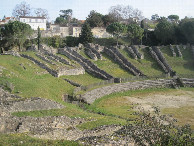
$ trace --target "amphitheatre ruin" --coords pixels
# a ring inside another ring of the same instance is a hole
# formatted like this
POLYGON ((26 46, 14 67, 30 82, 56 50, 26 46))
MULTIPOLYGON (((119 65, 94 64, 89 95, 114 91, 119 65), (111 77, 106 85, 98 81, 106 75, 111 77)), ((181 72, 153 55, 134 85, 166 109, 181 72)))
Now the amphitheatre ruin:
POLYGON ((41 45, 39 51, 36 46, 32 46, 25 52, 6 51, 0 56, 1 60, 5 60, 9 58, 15 68, 10 70, 9 62, 4 61, 0 67, 0 77, 4 77, 8 80, 1 85, 0 92, 0 133, 7 134, 13 134, 24 133, 31 137, 56 140, 63 139, 73 141, 78 141, 84 144, 89 144, 93 145, 110 143, 114 145, 134 144, 133 140, 126 139, 120 135, 119 140, 110 139, 113 137, 118 137, 117 131, 122 130, 123 124, 127 117, 133 121, 133 117, 130 113, 139 111, 140 108, 150 112, 154 111, 154 106, 158 107, 165 112, 165 109, 177 109, 191 107, 190 111, 188 110, 190 117, 185 117, 187 121, 180 119, 184 124, 189 124, 193 127, 193 122, 194 92, 194 77, 193 59, 194 57, 194 46, 186 45, 152 46, 137 45, 127 46, 123 45, 115 46, 104 46, 90 43, 86 45, 79 44, 77 47, 69 47, 54 49, 45 45, 41 45), (109 107, 105 102, 110 102, 110 108, 116 109, 124 111, 116 115, 116 111, 111 111, 102 105, 109 107), (37 87, 36 83, 42 80, 45 83, 37 87), (115 69, 119 69, 120 75, 114 73, 115 69), (106 122, 100 122, 103 118, 111 120, 106 122), (91 128, 85 128, 87 124, 91 124, 91 128), (91 110, 89 106, 99 108, 91 110), (110 64, 102 64, 108 60, 110 64), (125 112, 120 105, 126 107, 125 112), (105 141, 100 142, 99 137, 105 141), (26 72, 26 74, 20 74, 20 72, 26 72), (47 82, 50 78, 53 81, 47 82), (34 84, 28 85, 31 81, 34 84), (127 114, 126 118, 122 113, 127 114), (116 102, 112 104, 111 100, 116 102), (60 85, 61 89, 57 90, 60 85), (49 94, 53 91, 53 95, 49 94), (140 95, 144 93, 144 97, 140 95), (184 73, 183 67, 186 71, 184 73), (30 86, 26 88, 23 86, 30 86))

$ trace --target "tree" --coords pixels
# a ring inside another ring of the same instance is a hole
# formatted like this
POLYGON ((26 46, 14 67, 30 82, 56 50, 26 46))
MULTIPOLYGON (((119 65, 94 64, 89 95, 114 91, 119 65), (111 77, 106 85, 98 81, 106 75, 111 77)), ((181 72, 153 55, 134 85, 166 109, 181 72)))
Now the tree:
POLYGON ((144 29, 145 28, 145 24, 143 19, 141 22, 141 28, 144 29))
POLYGON ((88 24, 89 24, 91 28, 96 27, 102 27, 103 25, 103 20, 102 19, 103 15, 93 10, 92 10, 88 16, 86 20, 88 24))
POLYGON ((82 26, 81 34, 79 38, 79 42, 83 44, 92 43, 93 41, 93 35, 91 31, 90 25, 88 23, 84 23, 83 28, 82 26))
POLYGON ((6 47, 18 46, 19 47, 19 51, 21 51, 22 48, 24 43, 28 37, 32 34, 33 30, 31 29, 30 25, 17 21, 13 21, 15 22, 11 22, 7 24, 6 23, 3 29, 2 27, 2 35, 3 39, 6 43, 5 46, 6 44, 5 48, 6 47))
POLYGON ((38 8, 34 10, 34 14, 35 13, 37 17, 46 17, 44 18, 49 19, 48 11, 46 9, 38 8))
POLYGON ((159 23, 157 24, 155 29, 154 32, 156 36, 157 39, 163 44, 168 44, 173 42, 173 39, 175 32, 173 24, 172 24, 165 19, 160 19, 159 23))
POLYGON ((192 43, 193 45, 194 41, 194 19, 190 19, 186 18, 187 19, 183 19, 179 25, 180 30, 184 37, 185 37, 186 43, 192 43))
POLYGON ((114 17, 110 14, 102 16, 102 20, 105 27, 106 27, 112 23, 116 22, 118 21, 114 18, 116 17, 114 17))
POLYGON ((168 18, 169 19, 173 22, 176 22, 177 23, 179 19, 179 16, 177 15, 169 15, 168 18))
POLYGON ((64 25, 68 24, 67 23, 67 21, 62 17, 57 17, 55 21, 55 24, 64 25))
POLYGON ((38 51, 40 49, 40 45, 41 41, 40 43, 41 37, 40 28, 38 26, 38 34, 37 39, 38 47, 38 51))
POLYGON ((30 16, 31 12, 31 9, 29 4, 28 4, 24 1, 19 4, 17 4, 13 10, 12 14, 14 17, 25 16, 30 16))
POLYGON ((59 11, 63 14, 60 14, 60 17, 63 17, 66 21, 67 19, 67 21, 69 24, 72 18, 73 13, 72 9, 68 9, 66 10, 61 10, 59 11))
POLYGON ((151 20, 154 21, 156 21, 160 18, 158 14, 155 14, 151 16, 151 20))
POLYGON ((139 26, 135 24, 130 24, 128 25, 127 26, 127 30, 128 36, 131 40, 132 44, 137 44, 141 42, 142 40, 143 35, 144 31, 144 29, 143 29, 139 26))
POLYGON ((115 18, 118 22, 122 20, 126 20, 130 21, 132 19, 130 18, 135 18, 139 20, 142 20, 143 18, 142 13, 141 11, 137 9, 133 9, 133 7, 129 5, 126 6, 122 5, 118 5, 116 6, 112 6, 109 11, 109 15, 110 14, 115 17, 115 18))
POLYGON ((122 24, 118 22, 117 22, 110 24, 106 29, 106 31, 110 33, 117 38, 117 44, 118 46, 118 41, 119 37, 121 37, 125 35, 127 30, 127 29, 126 25, 122 24))

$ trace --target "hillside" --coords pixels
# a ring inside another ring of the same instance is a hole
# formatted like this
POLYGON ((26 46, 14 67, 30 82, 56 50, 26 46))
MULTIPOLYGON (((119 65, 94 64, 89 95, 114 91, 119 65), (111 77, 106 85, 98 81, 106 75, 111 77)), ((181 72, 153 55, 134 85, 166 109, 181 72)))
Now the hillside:
MULTIPOLYGON (((193 88, 170 89, 166 89, 161 86, 160 89, 149 89, 129 91, 123 90, 123 92, 113 93, 95 101, 95 102, 89 105, 75 101, 72 103, 68 102, 64 102, 64 98, 67 95, 73 96, 76 87, 63 79, 68 79, 76 83, 86 86, 93 84, 96 84, 96 85, 87 91, 79 92, 84 93, 97 88, 105 86, 110 89, 112 85, 120 85, 115 83, 101 84, 97 85, 105 81, 105 80, 97 76, 93 75, 88 71, 86 70, 85 74, 73 75, 63 75, 59 77, 54 76, 40 66, 28 59, 22 57, 18 57, 10 55, 0 55, 0 87, 12 94, 14 94, 21 97, 21 101, 25 99, 31 99, 31 97, 37 97, 54 101, 64 106, 62 109, 58 109, 22 111, 16 111, 11 114, 17 117, 24 117, 29 116, 34 118, 52 116, 66 116, 70 118, 80 118, 84 120, 77 125, 66 127, 71 131, 76 132, 77 129, 81 133, 86 130, 92 130, 96 127, 98 131, 102 131, 106 128, 110 130, 109 134, 120 126, 124 125, 129 121, 133 121, 137 117, 133 114, 137 111, 133 108, 138 104, 127 99, 129 95, 134 97, 152 94, 159 94, 170 93, 174 96, 177 90, 182 94, 193 94, 193 88), (102 127, 105 125, 109 125, 110 127, 102 127), (117 125, 115 127, 111 127, 113 125, 117 125), (98 127, 102 126, 101 129, 98 127)), ((142 80, 154 80, 159 78, 170 79, 165 74, 165 73, 155 60, 152 57, 148 49, 143 47, 138 50, 144 57, 144 59, 135 59, 130 55, 128 53, 126 49, 118 49, 119 53, 129 62, 146 75, 146 78, 142 80)), ((194 78, 194 62, 190 47, 185 48, 183 47, 180 48, 183 57, 173 57, 169 46, 162 46, 160 49, 166 60, 179 77, 184 78, 194 78)), ((124 83, 129 80, 123 80, 126 79, 130 79, 130 82, 139 81, 143 78, 137 78, 129 71, 112 58, 106 52, 101 52, 102 59, 94 60, 89 57, 84 49, 81 50, 77 51, 81 55, 95 65, 101 70, 115 78, 122 78, 124 83)), ((58 56, 66 60, 72 64, 70 65, 53 60, 50 63, 38 57, 35 52, 22 52, 19 54, 24 54, 34 58, 54 71, 60 68, 72 69, 81 67, 82 65, 76 61, 71 59, 67 56, 60 54, 55 54, 58 56)), ((25 141, 27 144, 31 139, 36 144, 38 140, 25 136, 27 140, 23 140, 23 135, 15 133, 16 139, 25 141)), ((161 110, 164 113, 173 113, 175 109, 168 107, 161 110)), ((9 144, 12 136, 10 136, 4 144, 9 144)), ((53 144, 60 143, 59 141, 52 141, 53 144)), ((186 123, 181 118, 181 125, 186 123)), ((183 110, 187 109, 186 105, 183 105, 183 110)), ((193 97, 192 95, 188 97, 188 101, 193 97)), ((178 119, 180 115, 175 114, 178 119)), ((48 142, 43 141, 42 145, 48 142)), ((64 143, 69 143, 68 141, 64 141, 64 143)), ((189 113, 193 113, 191 109, 189 113)), ((102 132, 98 136, 102 136, 102 132)), ((1 136, 5 137, 7 136, 3 135, 1 136)))

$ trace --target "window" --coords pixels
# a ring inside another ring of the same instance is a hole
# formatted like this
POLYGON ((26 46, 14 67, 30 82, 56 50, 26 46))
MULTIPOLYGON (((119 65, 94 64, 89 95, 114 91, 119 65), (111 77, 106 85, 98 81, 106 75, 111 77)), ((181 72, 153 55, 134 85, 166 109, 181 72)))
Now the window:
POLYGON ((23 22, 25 22, 25 19, 23 19, 23 22))

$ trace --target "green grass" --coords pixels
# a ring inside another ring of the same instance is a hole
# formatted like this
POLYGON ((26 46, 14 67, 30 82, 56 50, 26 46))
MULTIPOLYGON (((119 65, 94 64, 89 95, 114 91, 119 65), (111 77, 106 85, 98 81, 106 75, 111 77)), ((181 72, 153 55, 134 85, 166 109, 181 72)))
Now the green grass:
POLYGON ((141 71, 147 76, 150 77, 148 76, 152 77, 157 76, 155 77, 160 76, 164 75, 163 74, 163 73, 162 69, 158 66, 157 62, 153 59, 152 59, 151 55, 149 55, 148 51, 145 49, 139 49, 140 53, 142 53, 144 55, 144 59, 138 59, 136 60, 132 58, 131 57, 125 49, 124 50, 120 50, 120 54, 121 52, 123 56, 124 55, 126 59, 130 62, 141 71))
POLYGON ((0 134, 0 146, 52 146, 50 145, 55 146, 77 146, 81 144, 78 143, 73 141, 61 140, 46 140, 42 139, 34 138, 31 137, 26 134, 0 134))
POLYGON ((65 81, 59 78, 56 78, 47 73, 45 74, 44 75, 45 70, 42 69, 28 60, 24 58, 10 56, 6 55, 8 56, 1 55, 0 58, 1 62, 1 66, 5 67, 6 68, 3 72, 2 76, 0 78, 0 83, 5 81, 5 80, 13 84, 15 87, 12 93, 17 94, 20 96, 25 97, 42 97, 52 99, 61 99, 62 94, 72 94, 74 87, 65 81), (23 68, 20 64, 24 65, 26 69, 23 69, 23 68))
POLYGON ((120 117, 126 119, 133 119, 137 117, 133 114, 134 112, 133 107, 136 106, 129 102, 125 97, 126 96, 145 96, 145 95, 150 93, 150 92, 154 94, 154 93, 167 92, 174 91, 174 89, 170 89, 163 88, 159 89, 154 89, 136 90, 128 91, 115 93, 105 96, 96 100, 95 101, 92 105, 87 106, 87 109, 96 113, 100 113, 111 116, 120 117))
POLYGON ((74 75, 62 76, 59 78, 65 78, 73 81, 82 85, 88 85, 102 81, 102 79, 97 78, 93 76, 92 76, 86 72, 85 73, 85 74, 78 75, 74 75))
POLYGON ((111 125, 113 124, 122 125, 126 124, 126 120, 121 119, 116 117, 106 116, 101 115, 93 113, 88 112, 81 109, 73 105, 74 106, 65 104, 67 107, 63 109, 42 110, 38 111, 22 112, 16 112, 11 114, 14 116, 22 117, 27 116, 36 117, 53 116, 62 116, 64 115, 72 118, 79 117, 86 119, 87 122, 76 126, 82 130, 87 129, 91 129, 104 125, 111 125))
POLYGON ((188 48, 184 50, 183 48, 180 48, 183 56, 183 58, 177 57, 172 57, 172 54, 169 47, 164 47, 162 48, 161 49, 161 50, 163 53, 168 62, 174 71, 176 71, 179 76, 184 77, 194 77, 194 62, 193 57, 191 51, 191 50, 192 49, 188 48))
POLYGON ((193 130, 194 128, 194 107, 190 106, 184 106, 186 107, 174 108, 167 108, 162 110, 162 113, 165 114, 169 114, 173 116, 174 118, 178 120, 178 123, 177 124, 182 125, 189 124, 193 130))

